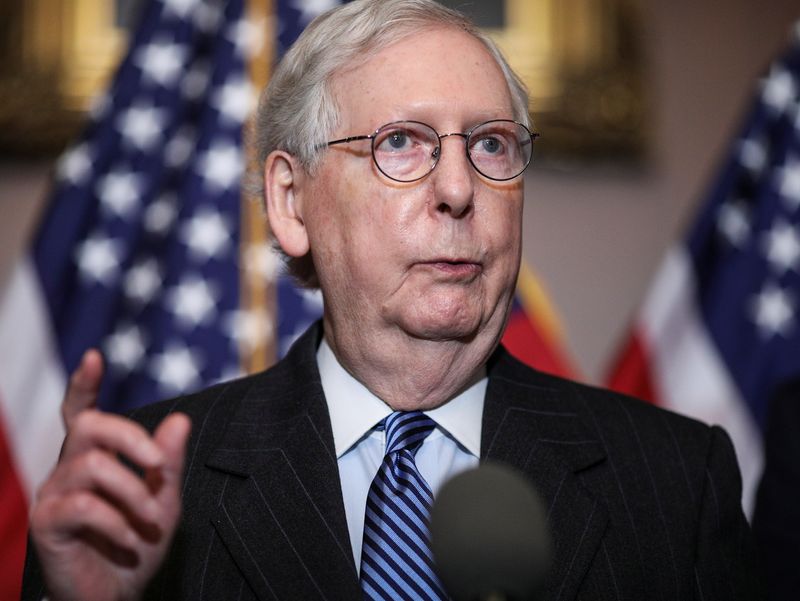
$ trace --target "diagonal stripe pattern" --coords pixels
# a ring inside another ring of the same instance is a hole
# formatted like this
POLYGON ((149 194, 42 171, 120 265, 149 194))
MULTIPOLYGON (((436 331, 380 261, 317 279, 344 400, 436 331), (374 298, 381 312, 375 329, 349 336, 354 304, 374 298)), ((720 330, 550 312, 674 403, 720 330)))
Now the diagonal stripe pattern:
POLYGON ((365 600, 444 600, 448 598, 435 572, 430 546, 428 519, 433 497, 431 490, 417 469, 414 458, 423 441, 435 427, 435 423, 421 412, 393 412, 378 425, 386 430, 386 454, 378 472, 370 487, 366 508, 360 579, 365 600))

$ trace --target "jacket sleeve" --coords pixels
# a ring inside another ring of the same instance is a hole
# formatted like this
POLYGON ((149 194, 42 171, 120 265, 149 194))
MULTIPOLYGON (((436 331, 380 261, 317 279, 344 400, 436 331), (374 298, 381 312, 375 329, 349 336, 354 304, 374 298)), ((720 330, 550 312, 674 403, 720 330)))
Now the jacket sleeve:
POLYGON ((750 601, 764 599, 763 585, 757 569, 752 534, 741 507, 741 478, 732 443, 724 430, 714 425, 712 428, 700 506, 694 573, 697 599, 701 601, 738 599, 750 601))

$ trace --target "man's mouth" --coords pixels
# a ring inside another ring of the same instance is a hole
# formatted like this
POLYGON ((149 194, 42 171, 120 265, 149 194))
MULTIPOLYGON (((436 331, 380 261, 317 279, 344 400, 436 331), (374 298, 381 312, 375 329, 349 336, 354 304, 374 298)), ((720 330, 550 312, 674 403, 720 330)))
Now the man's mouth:
POLYGON ((480 274, 482 270, 482 265, 477 262, 465 259, 460 259, 440 258, 429 261, 423 262, 422 265, 430 267, 440 273, 456 277, 473 277, 480 274))

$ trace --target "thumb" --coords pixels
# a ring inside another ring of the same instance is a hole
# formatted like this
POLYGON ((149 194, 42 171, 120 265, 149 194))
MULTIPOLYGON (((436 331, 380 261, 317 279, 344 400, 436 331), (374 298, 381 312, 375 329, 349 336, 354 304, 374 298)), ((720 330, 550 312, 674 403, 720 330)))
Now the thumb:
POLYGON ((66 431, 69 432, 75 418, 84 410, 96 408, 97 400, 104 369, 102 356, 97 349, 89 349, 84 354, 79 365, 71 375, 69 383, 61 408, 62 417, 66 431))

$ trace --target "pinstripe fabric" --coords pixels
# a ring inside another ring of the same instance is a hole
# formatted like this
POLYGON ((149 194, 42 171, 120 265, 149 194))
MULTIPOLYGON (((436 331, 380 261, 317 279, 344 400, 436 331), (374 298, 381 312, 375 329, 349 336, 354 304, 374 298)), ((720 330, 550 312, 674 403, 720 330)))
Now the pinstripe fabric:
POLYGON ((360 582, 366 598, 371 600, 416 599, 448 599, 434 571, 429 539, 428 520, 433 497, 432 492, 415 465, 414 456, 424 440, 435 427, 434 422, 421 412, 394 412, 382 421, 381 426, 386 430, 386 453, 382 464, 370 487, 367 500, 362 553, 360 582))

